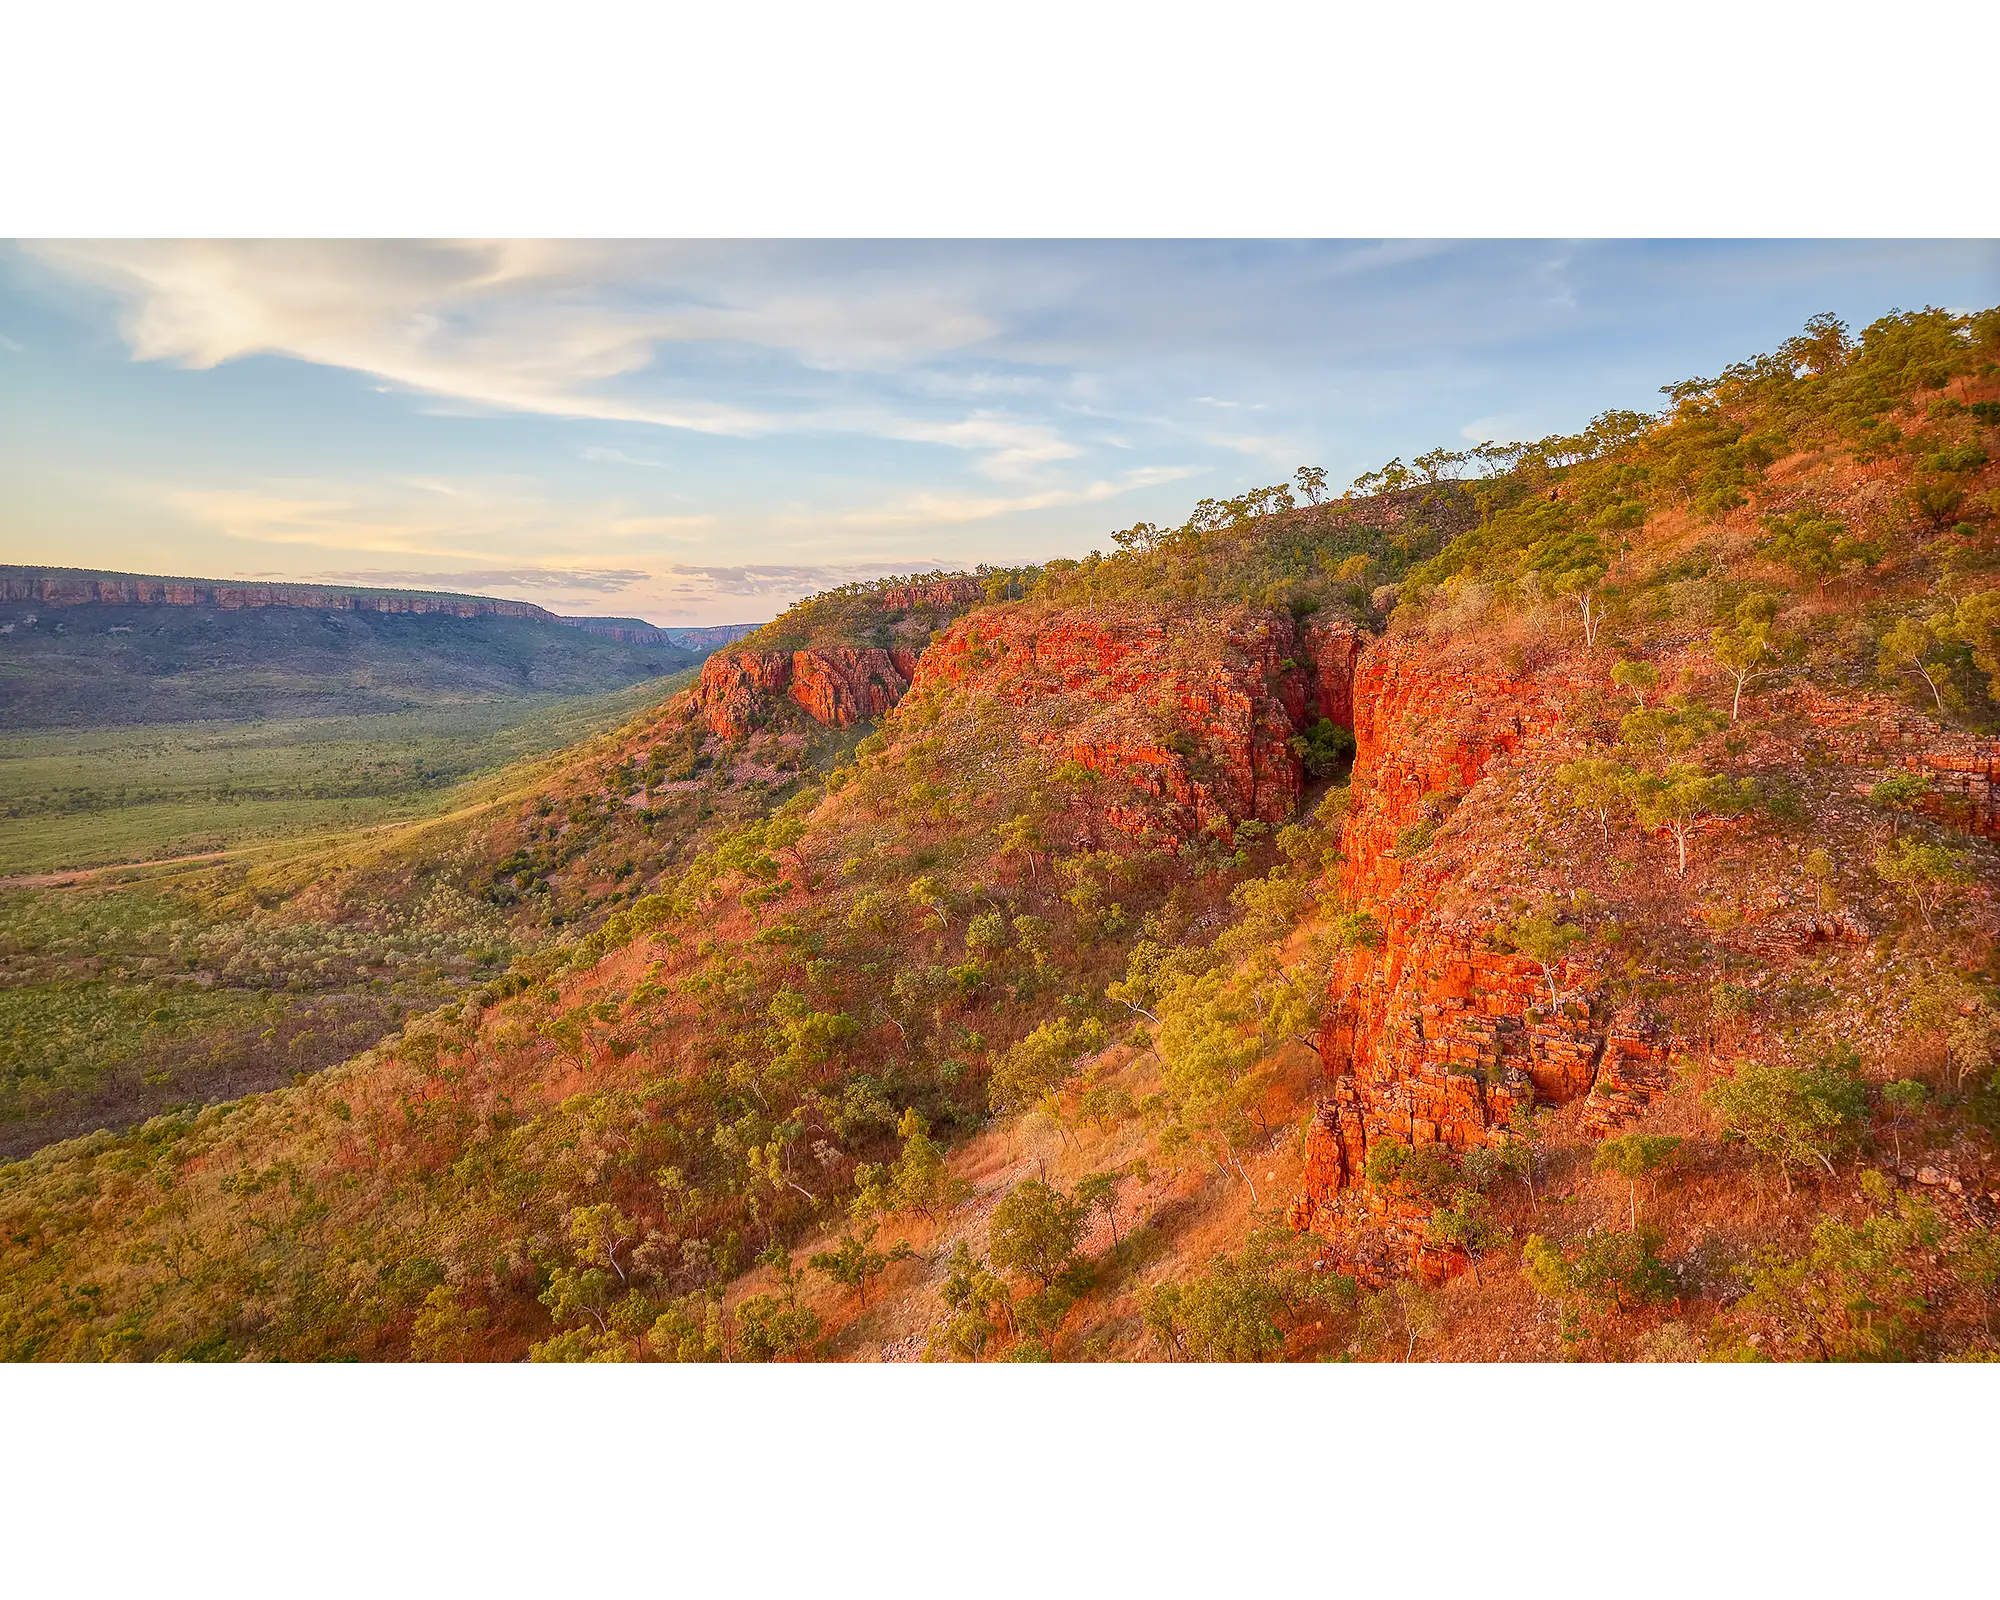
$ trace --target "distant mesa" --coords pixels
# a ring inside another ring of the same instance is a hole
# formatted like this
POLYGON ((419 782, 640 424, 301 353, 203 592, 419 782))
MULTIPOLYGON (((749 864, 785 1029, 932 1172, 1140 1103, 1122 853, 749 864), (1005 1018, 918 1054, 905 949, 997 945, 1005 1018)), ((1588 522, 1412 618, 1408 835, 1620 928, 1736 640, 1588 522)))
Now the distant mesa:
POLYGON ((437 592, 283 583, 228 583, 212 580, 0 565, 0 600, 35 603, 53 607, 93 604, 132 605, 207 606, 228 610, 276 607, 401 614, 441 614, 461 617, 506 616, 549 622, 565 620, 532 603, 437 592))
POLYGON ((747 623, 692 627, 659 627, 635 618, 559 617, 558 621, 595 635, 633 644, 670 645, 685 649, 708 651, 724 648, 756 631, 762 623, 747 623))
POLYGON ((0 565, 0 601, 35 603, 53 608, 91 604, 185 606, 237 610, 277 607, 415 615, 447 615, 465 618, 498 616, 561 624, 622 643, 704 651, 720 649, 754 632, 761 623, 662 628, 635 618, 561 617, 533 603, 446 592, 296 583, 254 583, 70 569, 0 565))

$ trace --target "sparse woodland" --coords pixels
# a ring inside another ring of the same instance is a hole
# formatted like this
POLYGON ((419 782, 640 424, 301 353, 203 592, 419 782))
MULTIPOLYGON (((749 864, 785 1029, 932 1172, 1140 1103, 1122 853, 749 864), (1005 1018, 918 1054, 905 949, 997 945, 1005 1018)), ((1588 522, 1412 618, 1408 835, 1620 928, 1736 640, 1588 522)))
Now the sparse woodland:
POLYGON ((132 1032, 131 1074, 187 1075, 128 1131, 94 1131, 0 1165, 0 1355, 17 1360, 1958 1360, 2000 1356, 2000 799, 2000 315, 1919 311, 1851 331, 1821 317, 1774 353, 1668 388, 1659 414, 1606 413, 1576 436, 1415 455, 1331 494, 1320 471, 1119 533, 1083 561, 857 586, 813 599, 729 651, 912 650, 910 689, 873 725, 824 727, 781 694, 740 737, 718 735, 684 694, 565 756, 480 814, 214 878, 233 925, 152 898, 94 901, 98 932, 16 930, 7 958, 61 966, 117 944, 134 965, 268 975, 229 1026, 282 1054, 309 1011, 393 988, 404 1003, 350 1056, 334 1019, 266 1091, 217 1100, 173 1054, 217 990, 195 983, 160 1016, 16 1017, 13 1034, 132 1032))

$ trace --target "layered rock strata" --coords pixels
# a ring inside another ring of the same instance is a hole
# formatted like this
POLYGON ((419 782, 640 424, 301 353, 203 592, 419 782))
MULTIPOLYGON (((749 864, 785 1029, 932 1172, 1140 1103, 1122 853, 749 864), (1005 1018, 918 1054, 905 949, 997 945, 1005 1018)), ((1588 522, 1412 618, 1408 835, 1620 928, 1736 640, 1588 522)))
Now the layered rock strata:
POLYGON ((1413 1147, 1436 1142, 1457 1153, 1500 1142, 1517 1109, 1592 1096, 1585 1121, 1606 1132, 1636 1113, 1671 1079, 1672 1042, 1640 1013, 1608 1016, 1594 999, 1597 975, 1586 963, 1564 961, 1546 974, 1536 962, 1492 947, 1489 928, 1439 910, 1440 896, 1464 865, 1448 850, 1432 850, 1428 834, 1501 765, 1544 750, 1559 738, 1560 706, 1552 685, 1447 669, 1393 638, 1364 649, 1351 676, 1356 741, 1355 808, 1344 831, 1339 879, 1343 900, 1377 919, 1376 947, 1349 949, 1333 975, 1318 1047, 1332 1086, 1308 1130, 1306 1171, 1291 1220, 1329 1234, 1338 1253, 1357 1266, 1435 1274, 1459 1269, 1462 1256, 1426 1241, 1421 1210, 1374 1191, 1343 1207, 1341 1192, 1363 1187, 1368 1151, 1384 1139, 1413 1147))
POLYGON ((2000 740, 1952 730, 1884 695, 1834 697, 1803 687, 1778 701, 1801 713, 1818 729, 1826 753, 1845 764, 1875 769, 1899 769, 1928 776, 1934 792, 1923 808, 1941 821, 1981 836, 2000 836, 2000 740))
POLYGON ((719 738, 740 738, 770 720, 773 699, 788 698, 823 726, 849 726, 892 709, 907 691, 916 662, 914 652, 869 649, 836 648, 787 652, 740 651, 710 657, 689 699, 690 710, 719 738))
POLYGON ((1350 671, 1366 634, 1346 623, 1298 624, 1289 615, 1244 616, 1222 624, 1218 649, 1184 650, 1179 637, 1196 619, 1041 614, 1011 608, 976 614, 953 626, 918 662, 912 686, 918 691, 972 688, 1030 712, 1021 739, 1120 786, 1102 802, 1104 820, 1113 828, 1176 848, 1191 835, 1252 818, 1276 825, 1292 819, 1302 790, 1302 767, 1291 741, 1324 714, 1344 722, 1352 704, 1350 671))

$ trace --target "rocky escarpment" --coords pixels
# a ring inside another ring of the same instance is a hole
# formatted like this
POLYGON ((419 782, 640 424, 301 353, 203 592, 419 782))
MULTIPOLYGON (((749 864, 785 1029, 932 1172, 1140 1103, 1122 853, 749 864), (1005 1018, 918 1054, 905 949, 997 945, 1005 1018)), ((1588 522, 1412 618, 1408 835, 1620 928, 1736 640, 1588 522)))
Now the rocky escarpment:
POLYGON ((1292 1215, 1295 1226, 1320 1228, 1363 1274, 1452 1271, 1456 1257, 1425 1244, 1420 1215, 1388 1195, 1369 1191, 1342 1205, 1343 1193, 1362 1187, 1368 1151, 1384 1139, 1412 1147, 1437 1142, 1458 1153, 1499 1141, 1518 1108, 1567 1103, 1594 1092, 1591 1113, 1601 1127, 1613 1126, 1666 1084, 1673 1046, 1661 1026, 1641 1014, 1607 1015, 1596 997, 1596 972, 1585 962, 1561 962, 1549 974, 1525 957, 1493 947, 1494 923, 1440 905, 1447 891, 1483 871, 1498 876, 1510 865, 1487 850, 1477 858, 1454 840, 1454 817, 1504 766, 1548 755, 1562 742, 1560 684, 1442 668, 1420 648, 1389 638, 1364 650, 1353 673, 1356 802, 1344 834, 1338 877, 1343 900, 1374 918, 1378 936, 1347 951, 1333 974, 1319 1046, 1331 1087, 1308 1131, 1306 1175, 1292 1215))
POLYGON ((907 692, 917 659, 914 652, 901 650, 830 648, 784 652, 739 651, 711 656, 688 700, 688 710, 720 738, 739 739, 770 721, 779 703, 788 698, 823 726, 848 726, 890 710, 907 692))
POLYGON ((980 580, 972 578, 940 578, 928 580, 918 580, 881 591, 880 602, 883 610, 890 613, 957 610, 981 604, 986 598, 985 586, 980 580))
POLYGON ((711 651, 723 648, 756 631, 762 625, 753 623, 699 627, 660 627, 635 618, 610 618, 561 616, 556 621, 590 634, 630 644, 671 647, 691 651, 711 651))
MULTIPOLYGON (((1456 667, 1421 641, 1390 637, 1368 644, 1351 675, 1357 757, 1337 879, 1342 902, 1372 919, 1375 935, 1344 951, 1332 975, 1318 1044, 1330 1085, 1308 1129, 1306 1171, 1292 1215, 1295 1226, 1317 1229, 1365 1276, 1450 1273, 1465 1264, 1459 1253, 1426 1240, 1423 1211, 1365 1181, 1369 1151, 1384 1140, 1411 1147, 1437 1143, 1458 1154, 1504 1142, 1517 1111, 1584 1101, 1579 1129, 1597 1138, 1623 1127, 1673 1082, 1685 1046, 1655 1013, 1608 1003, 1602 958, 1557 961, 1549 970, 1513 951, 1503 931, 1525 892, 1567 892, 1535 869, 1532 818, 1553 766, 1581 752, 1581 736, 1566 723, 1565 706, 1602 693, 1596 681, 1552 672, 1530 677, 1456 667)), ((1933 815, 1973 835, 1994 833, 1994 782, 2000 763, 1995 741, 1950 732, 1879 697, 1845 698, 1804 689, 1770 697, 1767 712, 1792 717, 1797 737, 1832 761, 1867 770, 1852 786, 1863 791, 1889 771, 1923 772, 1933 779, 1933 815)), ((1721 917, 1708 927, 1715 943, 1769 961, 1788 960, 1817 946, 1864 943, 1872 928, 1853 905, 1798 903, 1767 887, 1715 884, 1721 917)))
MULTIPOLYGON (((912 691, 988 693, 1023 712, 1022 740, 1115 785, 1098 807, 1109 827, 1175 848, 1189 835, 1252 818, 1275 824, 1291 820, 1302 790, 1302 761, 1292 742, 1323 717, 1345 726, 1353 720, 1353 670, 1368 633, 1349 621, 1247 613, 1234 618, 1039 612, 1023 606, 998 606, 959 619, 927 649, 826 647, 785 651, 732 650, 711 656, 684 709, 718 738, 739 739, 772 722, 788 702, 824 726, 847 726, 882 715, 912 691)), ((887 609, 965 603, 970 580, 947 580, 888 592, 887 609)))
POLYGON ((381 591, 292 584, 231 584, 202 580, 9 568, 0 573, 0 600, 60 607, 95 604, 207 607, 230 610, 282 607, 320 610, 462 617, 506 616, 553 623, 563 620, 538 605, 479 597, 409 591, 381 591))
POLYGON ((879 613, 883 628, 879 645, 815 644, 784 650, 739 649, 711 657, 686 704, 688 712, 719 738, 738 739, 776 720, 789 700, 822 725, 838 728, 873 718, 894 707, 908 690, 920 649, 928 642, 930 628, 986 599, 985 584, 974 578, 939 578, 913 581, 873 592, 865 602, 868 615, 879 613))
POLYGON ((659 629, 669 643, 685 649, 708 651, 722 649, 757 631, 762 624, 745 623, 739 624, 682 627, 672 626, 659 629))
POLYGON ((1275 824, 1291 820, 1299 799, 1303 770, 1292 740, 1323 715, 1344 721, 1352 704, 1350 673, 1366 634, 1351 624, 1252 613, 1229 619, 1042 613, 1011 607, 974 614, 949 630, 917 663, 913 691, 942 693, 968 687, 1026 711, 1020 738, 1120 787, 1103 800, 1104 819, 1113 828, 1175 848, 1191 834, 1252 818, 1275 824))

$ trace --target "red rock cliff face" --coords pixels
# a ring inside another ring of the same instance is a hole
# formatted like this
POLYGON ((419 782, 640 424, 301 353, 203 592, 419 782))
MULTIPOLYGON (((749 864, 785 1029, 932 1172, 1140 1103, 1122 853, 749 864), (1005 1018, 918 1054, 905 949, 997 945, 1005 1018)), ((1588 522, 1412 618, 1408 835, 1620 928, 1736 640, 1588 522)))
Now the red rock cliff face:
POLYGON ((954 610, 982 603, 985 598, 984 588, 978 579, 955 578, 915 582, 883 591, 881 601, 884 611, 895 612, 919 610, 954 610))
POLYGON ((1309 1131, 1307 1172, 1292 1220, 1327 1231, 1366 1269, 1451 1271, 1451 1258, 1422 1245, 1420 1229, 1389 1197, 1369 1193, 1359 1205, 1338 1206, 1341 1191, 1360 1185, 1370 1145, 1385 1138, 1413 1146, 1438 1141, 1459 1153, 1495 1141, 1517 1106, 1566 1103, 1597 1088, 1592 1115, 1607 1127, 1665 1083, 1669 1046, 1642 1018, 1606 1016, 1592 1000, 1593 973, 1580 963, 1564 963, 1555 976, 1565 1004, 1552 1008, 1546 980, 1534 962, 1487 948, 1489 924, 1440 907, 1443 892, 1479 866, 1453 843, 1452 814, 1482 801, 1481 785, 1509 763, 1558 754, 1556 686, 1440 668, 1421 646, 1390 639, 1366 647, 1351 678, 1356 739, 1355 808, 1344 831, 1339 878, 1344 900, 1376 918, 1380 948, 1350 950, 1336 971, 1319 1046, 1332 1087, 1309 1131), (1439 830, 1431 844, 1407 834, 1424 823, 1439 830))
MULTIPOLYGON (((920 651, 908 645, 887 648, 824 647, 786 652, 733 651, 711 656, 686 705, 718 737, 738 738, 771 719, 773 697, 787 695, 823 726, 847 726, 882 714, 900 701, 915 674, 920 651)), ((909 612, 958 612, 985 600, 982 582, 969 578, 941 578, 884 589, 877 598, 882 611, 923 637, 923 622, 909 620, 909 612)))
MULTIPOLYGON (((1309 1129, 1306 1171, 1292 1221, 1322 1231, 1365 1276, 1450 1273, 1463 1261, 1423 1243, 1422 1213, 1364 1183, 1368 1151, 1382 1139, 1415 1146, 1436 1141, 1459 1153, 1496 1142, 1517 1107, 1587 1100, 1582 1130, 1596 1137, 1615 1130, 1672 1082, 1677 1041, 1643 1012, 1609 1013, 1596 971, 1586 962, 1563 962, 1554 975, 1558 1000, 1537 964, 1489 946, 1510 886, 1529 878, 1503 786, 1571 757, 1579 746, 1560 726, 1561 701, 1597 688, 1556 676, 1526 681, 1451 666, 1424 642, 1394 638, 1367 643, 1349 676, 1357 757, 1338 874, 1342 900, 1377 920, 1379 947, 1349 950, 1334 973, 1319 1043, 1330 1087, 1309 1129)), ((1999 832, 2000 741, 1950 731, 1882 696, 1833 696, 1808 687, 1774 698, 1815 727, 1827 756, 1876 776, 1899 768, 1931 776, 1938 818, 1980 835, 1999 832)), ((1849 912, 1798 914, 1744 927, 1735 937, 1747 949, 1865 936, 1849 912)))
POLYGON ((718 736, 737 739, 768 720, 772 697, 785 693, 824 726, 848 726, 892 708, 907 690, 916 659, 905 651, 838 648, 789 652, 733 652, 710 657, 690 698, 690 709, 718 736))
POLYGON ((1353 687, 1360 652, 1370 635, 1349 623, 1314 616, 1306 621, 1299 639, 1310 673, 1302 716, 1313 721, 1325 717, 1346 728, 1354 726, 1353 687))
MULTIPOLYGON (((1102 809, 1109 826, 1175 847, 1192 832, 1254 818, 1275 824, 1291 819, 1301 788, 1301 765, 1289 741, 1323 715, 1345 724, 1353 713, 1352 673, 1367 633, 1351 624, 1312 618, 1302 627, 1287 615, 1161 620, 1073 613, 1033 614, 1005 606, 963 617, 928 650, 823 649, 788 652, 727 651, 710 657, 686 704, 718 736, 736 739, 769 720, 773 698, 786 695, 824 726, 847 726, 887 712, 912 688, 976 688, 1038 713, 1023 737, 1119 784, 1102 809)), ((966 579, 892 592, 893 604, 963 602, 966 579)))
POLYGON ((1343 711, 1350 702, 1347 674, 1364 634, 1336 623, 1302 631, 1287 615, 1161 619, 1080 613, 1040 614, 1009 607, 978 613, 957 623, 918 662, 912 688, 918 692, 972 689, 1033 712, 1022 738, 1119 784, 1102 808, 1110 826, 1175 847, 1193 832, 1251 818, 1277 824, 1291 819, 1301 790, 1301 768, 1289 741, 1326 706, 1343 711))

